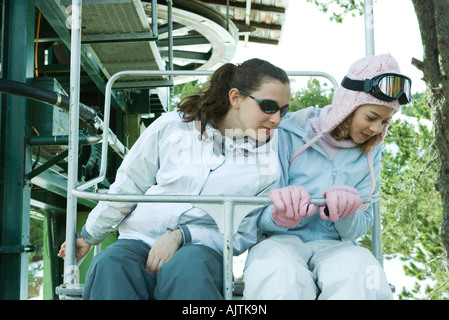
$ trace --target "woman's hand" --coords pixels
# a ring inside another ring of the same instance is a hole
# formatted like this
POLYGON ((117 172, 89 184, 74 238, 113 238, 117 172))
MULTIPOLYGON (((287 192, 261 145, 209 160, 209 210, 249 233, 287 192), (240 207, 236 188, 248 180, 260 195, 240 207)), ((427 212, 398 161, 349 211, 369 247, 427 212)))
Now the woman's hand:
MULTIPOLYGON (((79 260, 85 257, 89 252, 91 248, 91 245, 86 242, 84 238, 80 237, 82 238, 76 238, 75 247, 75 257, 78 261, 79 260)), ((60 250, 58 254, 58 257, 63 258, 65 258, 66 250, 66 243, 64 242, 61 246, 60 250)))
POLYGON ((180 247, 182 243, 182 234, 179 228, 173 231, 169 231, 164 234, 155 242, 150 251, 148 257, 146 265, 146 269, 150 272, 156 275, 159 270, 162 266, 165 263, 175 254, 180 247))

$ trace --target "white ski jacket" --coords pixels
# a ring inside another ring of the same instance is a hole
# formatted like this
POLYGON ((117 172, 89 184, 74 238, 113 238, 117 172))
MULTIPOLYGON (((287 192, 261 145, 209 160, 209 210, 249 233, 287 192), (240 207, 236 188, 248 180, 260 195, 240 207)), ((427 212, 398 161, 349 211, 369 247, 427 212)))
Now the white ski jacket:
MULTIPOLYGON (((208 125, 202 136, 193 121, 186 124, 177 110, 163 115, 156 120, 146 129, 126 156, 118 170, 115 182, 111 185, 109 193, 118 194, 177 195, 215 195, 248 196, 268 195, 277 182, 279 175, 278 157, 276 148, 277 134, 269 142, 258 147, 255 142, 247 139, 233 140, 222 136, 219 131, 208 125)), ((97 244, 118 228, 120 238, 142 240, 151 246, 166 231, 177 227, 181 228, 185 243, 203 244, 221 253, 223 239, 214 220, 203 210, 186 203, 136 203, 100 202, 89 215, 82 232, 88 243, 97 244)), ((255 210, 244 219, 234 238, 234 254, 238 255, 257 242, 258 233, 256 227, 259 210, 255 210)))

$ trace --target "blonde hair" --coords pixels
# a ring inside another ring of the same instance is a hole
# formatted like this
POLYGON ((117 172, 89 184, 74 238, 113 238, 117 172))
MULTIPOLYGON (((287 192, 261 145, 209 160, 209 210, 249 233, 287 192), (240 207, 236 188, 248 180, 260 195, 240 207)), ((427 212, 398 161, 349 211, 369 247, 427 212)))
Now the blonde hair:
MULTIPOLYGON (((354 112, 349 116, 341 123, 334 129, 330 132, 330 134, 336 141, 340 141, 346 139, 350 139, 350 130, 353 116, 354 112)), ((375 135, 363 143, 358 145, 363 153, 365 153, 369 152, 374 145, 378 142, 378 137, 379 136, 375 135)))

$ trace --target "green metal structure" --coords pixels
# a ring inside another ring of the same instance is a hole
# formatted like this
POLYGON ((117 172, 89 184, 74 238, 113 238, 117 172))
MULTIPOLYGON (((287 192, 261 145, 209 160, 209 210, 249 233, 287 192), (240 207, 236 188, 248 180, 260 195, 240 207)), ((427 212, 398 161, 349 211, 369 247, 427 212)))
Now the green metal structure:
MULTIPOLYGON (((29 253, 37 250, 30 238, 30 211, 39 211, 43 216, 43 246, 44 266, 44 299, 58 299, 54 289, 62 283, 63 263, 56 255, 65 237, 67 197, 67 166, 69 115, 71 32, 72 1, 68 0, 1 0, 0 145, 0 300, 28 299, 28 279, 29 253)), ((116 0, 83 0, 80 63, 80 139, 78 180, 87 180, 97 174, 99 153, 97 145, 101 131, 105 86, 111 76, 122 70, 212 70, 233 58, 238 41, 254 41, 276 45, 280 38, 288 2, 268 1, 190 0, 164 1, 116 0)), ((105 189, 112 182, 125 150, 131 146, 143 129, 162 113, 170 109, 170 90, 176 84, 193 80, 185 77, 154 76, 145 78, 125 78, 115 84, 112 91, 110 128, 114 134, 106 179, 98 186, 105 189)), ((77 199, 77 227, 81 228, 90 210, 97 202, 93 200, 77 199)), ((80 277, 84 277, 86 267, 81 266, 80 277)), ((104 247, 114 240, 113 236, 103 244, 104 247)))

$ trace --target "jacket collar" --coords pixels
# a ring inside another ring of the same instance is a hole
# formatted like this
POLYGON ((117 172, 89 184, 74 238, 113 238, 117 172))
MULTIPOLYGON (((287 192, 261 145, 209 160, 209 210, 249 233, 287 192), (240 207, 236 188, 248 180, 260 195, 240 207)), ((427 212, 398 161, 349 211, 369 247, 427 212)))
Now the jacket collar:
POLYGON ((241 139, 235 140, 231 138, 222 135, 220 131, 212 126, 210 123, 207 123, 204 133, 201 136, 199 128, 196 125, 195 128, 201 138, 202 141, 206 141, 213 142, 217 144, 221 142, 224 148, 231 150, 235 150, 242 149, 251 152, 257 152, 259 147, 263 146, 266 144, 265 142, 261 143, 252 138, 248 137, 241 139))
MULTIPOLYGON (((281 123, 278 128, 281 128, 298 136, 301 137, 305 145, 316 136, 313 130, 309 120, 313 118, 319 117, 321 109, 313 107, 309 107, 289 114, 285 117, 281 123)), ((310 146, 325 155, 326 154, 319 141, 317 141, 310 146)))

